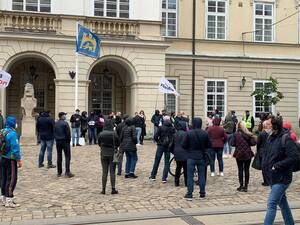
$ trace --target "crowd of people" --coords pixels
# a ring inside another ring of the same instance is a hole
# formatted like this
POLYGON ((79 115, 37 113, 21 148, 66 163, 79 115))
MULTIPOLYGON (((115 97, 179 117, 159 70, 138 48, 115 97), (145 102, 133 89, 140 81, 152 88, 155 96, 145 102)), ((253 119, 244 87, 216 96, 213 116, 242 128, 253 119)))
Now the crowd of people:
MULTIPOLYGON (((195 173, 197 173, 197 183, 200 189, 200 198, 206 198, 206 185, 208 166, 210 170, 210 176, 226 176, 223 159, 232 157, 236 158, 238 191, 247 193, 249 186, 251 162, 253 168, 262 170, 262 185, 271 187, 268 203, 268 208, 264 224, 273 224, 276 214, 276 209, 279 205, 286 224, 293 224, 293 218, 286 197, 286 192, 291 182, 295 164, 299 158, 298 151, 297 136, 289 122, 283 121, 281 115, 263 114, 257 130, 254 132, 255 125, 253 116, 247 110, 239 122, 234 111, 230 111, 223 120, 218 110, 208 115, 203 126, 202 118, 193 118, 191 122, 184 112, 168 114, 165 110, 156 110, 151 119, 153 126, 153 140, 157 146, 152 169, 148 180, 155 181, 161 159, 164 155, 164 166, 161 181, 167 184, 169 172, 171 154, 173 154, 176 162, 176 167, 174 183, 176 187, 180 186, 180 178, 183 169, 184 185, 188 188, 184 198, 188 200, 193 199, 195 173), (215 168, 216 158, 218 162, 218 174, 215 168)), ((123 115, 119 112, 113 113, 105 117, 99 112, 90 112, 89 116, 85 111, 80 114, 79 108, 70 118, 71 128, 64 112, 60 112, 56 123, 51 117, 50 112, 42 112, 37 120, 36 128, 41 146, 38 161, 38 168, 44 167, 44 157, 47 149, 47 168, 57 168, 57 176, 62 177, 62 155, 64 151, 65 161, 65 177, 70 178, 74 176, 70 169, 71 146, 81 147, 80 138, 91 144, 98 144, 101 150, 100 154, 102 169, 102 189, 101 194, 106 194, 106 186, 109 173, 112 190, 110 194, 118 194, 116 187, 116 171, 120 177, 122 173, 123 156, 126 156, 124 179, 137 179, 136 168, 138 157, 138 146, 142 146, 146 132, 146 117, 143 110, 133 116, 123 115), (52 149, 55 140, 57 152, 57 166, 52 163, 52 149)), ((13 193, 17 180, 17 168, 22 166, 21 154, 16 131, 16 117, 8 117, 0 134, 1 176, 1 196, 2 204, 8 207, 17 207, 13 199, 13 193)))

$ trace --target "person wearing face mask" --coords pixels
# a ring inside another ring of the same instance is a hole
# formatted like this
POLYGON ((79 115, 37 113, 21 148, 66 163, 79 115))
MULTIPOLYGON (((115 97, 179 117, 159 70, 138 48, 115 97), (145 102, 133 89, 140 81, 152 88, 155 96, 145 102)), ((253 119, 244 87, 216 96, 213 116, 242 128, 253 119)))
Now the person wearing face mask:
POLYGON ((247 129, 251 132, 252 132, 255 125, 254 119, 252 115, 251 117, 249 110, 247 110, 246 109, 245 114, 242 118, 242 120, 245 124, 247 129))
POLYGON ((74 148, 75 144, 75 139, 76 141, 76 146, 82 146, 79 143, 80 131, 81 121, 80 110, 78 109, 77 108, 75 114, 72 115, 70 119, 72 130, 72 145, 74 148))
POLYGON ((70 147, 71 135, 69 124, 66 121, 66 113, 61 111, 58 115, 59 119, 55 124, 54 129, 54 134, 56 142, 57 154, 57 176, 61 178, 62 172, 62 152, 64 152, 65 158, 65 177, 69 178, 74 177, 74 173, 73 175, 70 170, 71 151, 70 147))
POLYGON ((262 169, 266 177, 266 179, 271 188, 271 191, 268 200, 267 207, 267 211, 264 222, 264 225, 273 225, 276 217, 277 207, 278 205, 280 207, 283 219, 284 219, 284 224, 293 225, 294 221, 291 210, 289 206, 287 198, 286 193, 292 181, 293 175, 293 168, 298 158, 297 148, 295 143, 292 140, 284 128, 283 130, 282 119, 278 118, 274 116, 269 117, 272 127, 272 131, 269 136, 263 153, 262 162, 262 169))

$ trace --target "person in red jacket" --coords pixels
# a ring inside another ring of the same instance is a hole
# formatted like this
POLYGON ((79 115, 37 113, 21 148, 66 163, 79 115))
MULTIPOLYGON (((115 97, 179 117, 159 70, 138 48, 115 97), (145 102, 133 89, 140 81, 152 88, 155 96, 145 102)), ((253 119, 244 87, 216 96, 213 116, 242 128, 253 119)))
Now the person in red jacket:
POLYGON ((284 121, 283 124, 283 128, 288 130, 290 135, 290 138, 294 141, 296 142, 298 139, 297 134, 293 131, 292 130, 292 126, 290 122, 286 121, 284 121))
POLYGON ((223 147, 227 140, 227 136, 225 131, 223 127, 220 127, 221 119, 222 118, 214 118, 213 121, 213 126, 208 128, 207 132, 212 143, 212 148, 210 152, 211 154, 211 159, 212 159, 210 163, 211 177, 215 176, 215 161, 216 157, 217 157, 219 168, 219 176, 223 176, 223 166, 224 168, 223 161, 223 147))

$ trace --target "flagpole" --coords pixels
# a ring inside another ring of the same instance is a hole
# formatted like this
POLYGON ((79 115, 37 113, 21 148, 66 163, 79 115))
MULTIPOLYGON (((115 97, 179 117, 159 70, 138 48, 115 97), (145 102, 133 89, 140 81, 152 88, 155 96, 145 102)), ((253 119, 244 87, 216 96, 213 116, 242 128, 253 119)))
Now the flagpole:
MULTIPOLYGON (((76 63, 75 68, 75 110, 78 109, 78 79, 79 75, 78 70, 78 53, 76 50, 75 59, 75 65, 76 63)), ((79 23, 77 20, 76 25, 76 46, 78 42, 78 27, 79 23)))

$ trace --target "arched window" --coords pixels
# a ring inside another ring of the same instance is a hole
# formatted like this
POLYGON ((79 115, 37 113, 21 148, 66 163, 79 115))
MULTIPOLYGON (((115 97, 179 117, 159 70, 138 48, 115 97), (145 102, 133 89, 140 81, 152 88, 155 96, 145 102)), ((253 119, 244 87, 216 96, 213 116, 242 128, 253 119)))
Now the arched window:
POLYGON ((42 12, 51 12, 51 0, 13 0, 12 3, 12 9, 15 10, 25 11, 42 12))
POLYGON ((129 18, 129 0, 95 0, 94 3, 94 15, 97 16, 113 17, 120 18, 129 18))

